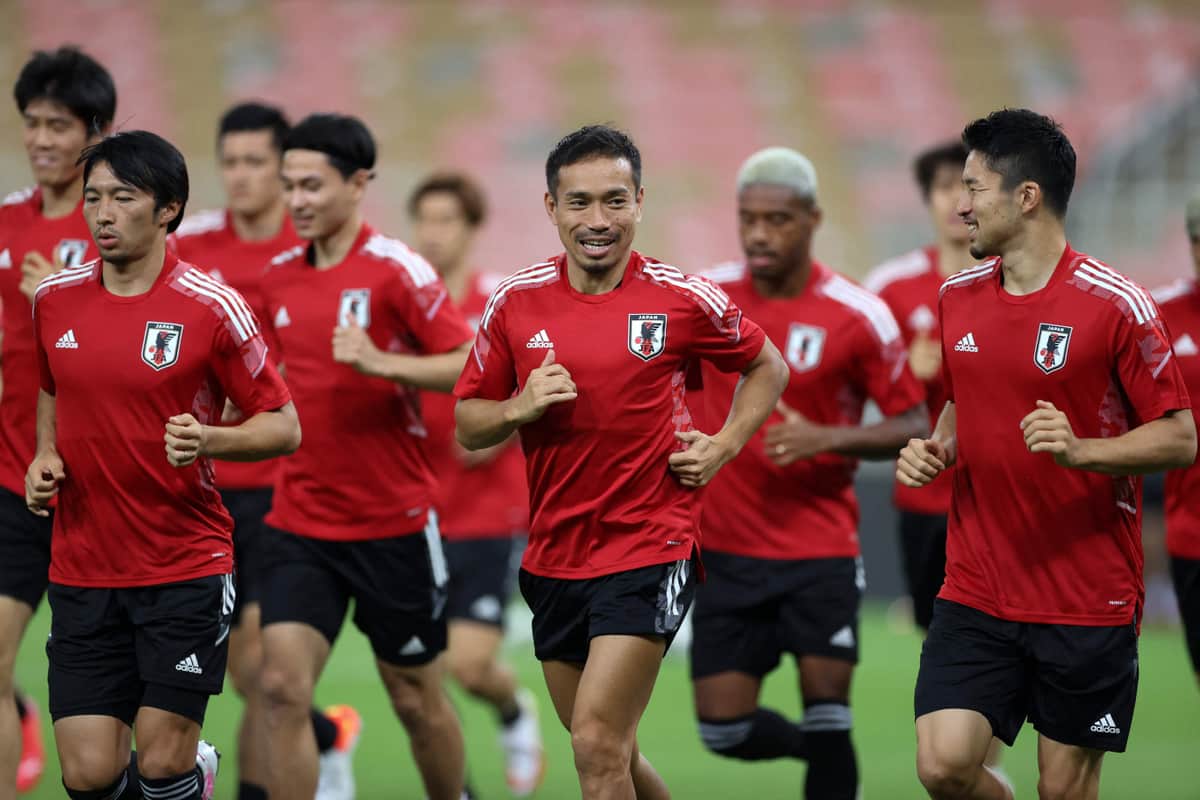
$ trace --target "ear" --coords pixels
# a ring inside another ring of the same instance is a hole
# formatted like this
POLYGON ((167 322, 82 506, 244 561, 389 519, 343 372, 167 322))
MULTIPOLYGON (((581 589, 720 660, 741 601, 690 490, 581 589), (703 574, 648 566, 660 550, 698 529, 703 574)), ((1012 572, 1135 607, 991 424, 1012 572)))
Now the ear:
POLYGON ((167 227, 178 215, 181 210, 181 204, 177 201, 171 201, 158 210, 157 224, 162 227, 167 227))
POLYGON ((347 180, 352 186, 356 198, 361 198, 365 193, 368 184, 374 175, 371 171, 364 169, 360 169, 352 173, 347 180))
POLYGON ((645 190, 645 185, 639 187, 635 196, 635 221, 640 223, 642 219, 645 190))
POLYGON ((1016 201, 1022 213, 1030 213, 1037 209, 1042 203, 1043 197, 1040 185, 1032 181, 1024 181, 1017 188, 1015 192, 1016 201))
POLYGON ((816 205, 815 201, 810 211, 810 213, 812 220, 812 227, 814 230, 819 227, 823 220, 823 211, 820 206, 816 205))
POLYGON ((556 223, 555 217, 556 203, 554 196, 547 190, 544 195, 544 205, 548 217, 552 223, 556 223))

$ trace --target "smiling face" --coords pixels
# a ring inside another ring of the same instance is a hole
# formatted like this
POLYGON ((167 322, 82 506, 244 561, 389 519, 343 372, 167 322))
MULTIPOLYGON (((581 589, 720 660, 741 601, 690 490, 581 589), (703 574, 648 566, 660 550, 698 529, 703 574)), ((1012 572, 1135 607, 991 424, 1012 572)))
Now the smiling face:
POLYGON ((229 208, 235 214, 253 218, 271 209, 280 199, 282 192, 280 179, 281 157, 275 145, 274 134, 269 130, 229 132, 221 137, 219 145, 220 173, 229 208))
POLYGON ((820 220, 820 212, 811 198, 800 198, 792 188, 778 184, 754 183, 743 187, 738 196, 739 235, 747 266, 753 277, 775 282, 783 279, 809 260, 812 236, 820 220))
POLYGON ((1003 254, 1007 244, 1019 230, 1022 218, 1018 197, 1021 185, 1010 190, 1003 189, 1003 176, 989 167, 980 153, 971 150, 962 173, 963 188, 959 195, 957 213, 966 225, 970 244, 970 253, 976 260, 1003 254))
POLYGON ((62 104, 48 99, 40 99, 29 102, 23 113, 23 141, 35 182, 44 187, 61 187, 68 186, 80 177, 83 167, 77 163, 82 150, 94 141, 85 124, 62 104))
POLYGON ((601 275, 625 264, 631 251, 637 225, 641 221, 644 190, 635 185, 632 166, 627 159, 600 156, 564 166, 559 170, 556 195, 546 193, 545 202, 547 213, 556 226, 570 263, 590 274, 601 275))
POLYGON ((160 238, 165 241, 167 225, 180 213, 180 203, 174 202, 156 210, 154 196, 150 192, 133 186, 120 179, 104 161, 94 165, 84 188, 83 214, 103 260, 118 266, 130 263, 146 256, 160 238))
POLYGON ((285 152, 281 172, 283 189, 289 212, 298 235, 309 240, 323 239, 336 233, 354 214, 364 194, 367 177, 366 170, 360 170, 347 178, 331 164, 326 153, 311 150, 293 149, 285 152))

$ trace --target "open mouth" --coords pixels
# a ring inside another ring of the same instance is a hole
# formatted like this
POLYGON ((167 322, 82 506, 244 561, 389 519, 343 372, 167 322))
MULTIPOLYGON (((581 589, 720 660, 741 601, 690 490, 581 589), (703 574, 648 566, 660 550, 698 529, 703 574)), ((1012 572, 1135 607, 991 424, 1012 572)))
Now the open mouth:
POLYGON ((606 237, 591 237, 578 240, 585 254, 594 258, 601 258, 609 252, 615 243, 615 239, 606 237))

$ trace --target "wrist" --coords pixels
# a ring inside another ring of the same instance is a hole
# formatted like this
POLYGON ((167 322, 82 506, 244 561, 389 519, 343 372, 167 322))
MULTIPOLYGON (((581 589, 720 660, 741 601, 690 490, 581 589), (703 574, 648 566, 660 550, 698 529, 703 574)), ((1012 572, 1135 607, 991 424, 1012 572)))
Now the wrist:
POLYGON ((1081 438, 1076 438, 1068 447, 1067 454, 1067 462, 1072 468, 1085 469, 1090 469, 1095 459, 1095 451, 1094 444, 1096 440, 1081 438))

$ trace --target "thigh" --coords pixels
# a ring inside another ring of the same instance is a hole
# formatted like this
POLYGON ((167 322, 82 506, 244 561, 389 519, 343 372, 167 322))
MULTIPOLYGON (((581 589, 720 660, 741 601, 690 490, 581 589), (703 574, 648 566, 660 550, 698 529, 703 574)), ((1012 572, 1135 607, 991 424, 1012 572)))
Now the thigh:
POLYGON ((33 608, 25 602, 14 597, 0 595, 0 687, 4 686, 11 680, 17 654, 22 637, 34 612, 33 608))
POLYGON ((265 489, 221 490, 221 497, 234 522, 233 540, 234 546, 236 601, 233 624, 240 627, 243 609, 248 605, 256 604, 260 601, 265 541, 264 536, 264 518, 271 506, 273 490, 265 489))
POLYGON ((263 628, 279 623, 298 623, 314 628, 331 646, 336 640, 349 607, 350 589, 339 573, 338 543, 312 539, 266 526, 264 530, 265 549, 260 601, 261 624, 263 628))
POLYGON ((696 581, 694 560, 675 561, 617 573, 597 579, 593 582, 588 612, 588 630, 589 642, 600 636, 612 635, 642 637, 659 640, 664 644, 663 653, 670 647, 694 598, 696 581))
POLYGON ((445 612, 447 572, 439 537, 434 530, 393 538, 345 543, 340 544, 339 569, 355 600, 354 623, 370 641, 375 658, 395 666, 416 667, 432 662, 446 647, 447 631, 445 612))
POLYGON ((779 635, 781 648, 800 658, 804 656, 818 656, 845 661, 851 664, 857 663, 859 650, 859 616, 865 581, 860 560, 851 558, 831 558, 777 563, 770 580, 781 600, 779 635))
POLYGON ((745 675, 755 685, 778 665, 781 653, 778 634, 780 601, 771 595, 765 562, 761 560, 708 551, 705 555, 706 580, 697 587, 692 619, 692 639, 690 653, 691 676, 696 685, 698 709, 709 704, 700 700, 710 696, 709 687, 725 685, 721 695, 729 696, 726 690, 732 690, 731 682, 744 683, 741 679, 722 680, 717 685, 708 679, 731 674, 745 675))
POLYGON ((1194 672, 1200 673, 1200 560, 1172 557, 1170 561, 1172 577, 1180 610, 1185 639, 1194 672))
POLYGON ((443 543, 450 576, 446 612, 449 621, 463 620, 503 630, 505 610, 512 591, 513 573, 511 562, 514 545, 513 537, 448 541, 443 543))
POLYGON ((592 638, 588 662, 584 667, 576 693, 570 728, 576 732, 581 724, 598 723, 608 730, 616 732, 632 741, 639 721, 649 701, 660 667, 665 648, 662 641, 642 636, 602 635, 592 638))
POLYGON ((581 665, 587 660, 589 645, 589 621, 588 614, 592 582, 585 580, 568 580, 535 575, 523 569, 519 573, 520 590, 533 615, 531 626, 535 657, 541 662, 562 662, 581 665))
POLYGON ((574 710, 575 700, 583 670, 582 664, 551 660, 541 661, 546 685, 560 723, 569 731, 571 727, 571 720, 574 710))
POLYGON ((140 675, 145 684, 181 690, 179 703, 173 702, 173 692, 159 692, 157 707, 181 715, 202 722, 204 707, 196 709, 195 697, 203 698, 221 693, 226 669, 233 609, 236 599, 232 573, 174 583, 123 590, 129 615, 135 627, 135 644, 140 675))
POLYGON ((1085 798, 1092 800, 1099 798, 1100 774, 1105 751, 1064 744, 1041 734, 1038 746, 1039 791, 1049 797, 1085 798))
POLYGON ((1028 714, 1031 700, 1032 676, 1027 665, 1022 624, 998 619, 963 605, 939 599, 935 605, 931 627, 923 645, 914 699, 915 717, 945 710, 975 711, 989 720, 994 736, 1011 746, 1028 714))
POLYGON ((832 702, 849 703, 851 682, 855 664, 845 659, 825 656, 809 656, 799 658, 798 668, 801 696, 806 706, 815 702, 832 702))
POLYGON ((1124 752, 1128 740, 1135 706, 1139 672, 1136 627, 1132 624, 1109 627, 1061 625, 1031 625, 1031 641, 1036 670, 1030 719, 1039 733, 1061 744, 1103 751, 1124 752))
POLYGON ((0 488, 0 596, 14 598, 34 610, 38 607, 48 585, 52 516, 44 518, 30 513, 25 504, 24 497, 0 488))

